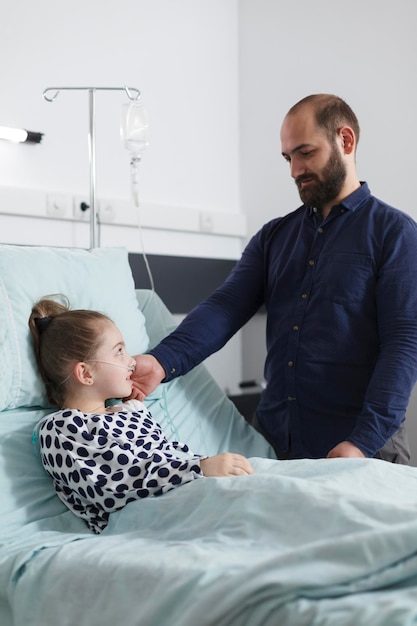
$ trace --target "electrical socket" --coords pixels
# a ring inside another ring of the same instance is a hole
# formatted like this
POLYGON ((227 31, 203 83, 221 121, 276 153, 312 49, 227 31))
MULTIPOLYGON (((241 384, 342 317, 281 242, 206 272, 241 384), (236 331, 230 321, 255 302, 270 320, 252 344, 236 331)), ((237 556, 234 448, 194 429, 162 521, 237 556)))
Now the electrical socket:
POLYGON ((109 200, 100 200, 99 205, 99 213, 100 223, 110 223, 114 222, 115 218, 115 212, 114 203, 109 200))
POLYGON ((58 218, 56 219, 71 218, 71 197, 64 194, 47 194, 46 201, 46 212, 49 217, 58 218))
POLYGON ((73 217, 77 220, 83 221, 87 222, 90 221, 90 211, 89 207, 91 202, 83 196, 75 196, 73 200, 73 217))
POLYGON ((199 225, 201 232, 212 233, 214 229, 214 217, 212 213, 206 212, 200 212, 199 217, 199 225))
MULTIPOLYGON (((101 223, 112 223, 115 219, 114 203, 110 200, 96 200, 96 210, 98 221, 101 223)), ((90 201, 83 196, 75 196, 73 200, 73 216, 76 220, 85 221, 90 221, 90 201)))

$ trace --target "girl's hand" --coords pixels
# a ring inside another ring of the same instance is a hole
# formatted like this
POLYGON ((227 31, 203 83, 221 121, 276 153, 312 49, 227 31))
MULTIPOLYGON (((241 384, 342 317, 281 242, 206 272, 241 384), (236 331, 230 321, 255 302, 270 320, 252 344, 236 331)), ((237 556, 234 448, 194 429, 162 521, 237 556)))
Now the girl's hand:
POLYGON ((204 459, 199 462, 204 476, 218 477, 248 475, 254 473, 254 470, 248 460, 243 455, 232 453, 222 453, 215 456, 204 459))

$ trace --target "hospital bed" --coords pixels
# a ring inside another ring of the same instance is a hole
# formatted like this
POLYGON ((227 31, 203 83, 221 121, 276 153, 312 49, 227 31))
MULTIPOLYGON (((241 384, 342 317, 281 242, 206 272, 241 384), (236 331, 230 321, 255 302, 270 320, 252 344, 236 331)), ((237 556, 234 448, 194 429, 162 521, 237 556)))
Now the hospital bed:
POLYGON ((417 623, 417 469, 370 459, 350 459, 277 461, 267 442, 249 426, 202 365, 170 384, 161 384, 145 402, 170 438, 187 442, 194 452, 211 455, 228 449, 250 457, 256 473, 245 477, 215 478, 193 481, 162 496, 133 502, 111 516, 109 527, 96 536, 60 502, 38 456, 36 423, 51 409, 36 371, 27 325, 31 306, 39 297, 64 292, 74 308, 94 308, 108 314, 120 326, 130 353, 144 352, 174 328, 174 318, 152 290, 135 290, 126 252, 123 248, 101 248, 90 251, 58 248, 0 246, 0 609, 0 626, 269 626, 302 625, 401 626, 417 623))

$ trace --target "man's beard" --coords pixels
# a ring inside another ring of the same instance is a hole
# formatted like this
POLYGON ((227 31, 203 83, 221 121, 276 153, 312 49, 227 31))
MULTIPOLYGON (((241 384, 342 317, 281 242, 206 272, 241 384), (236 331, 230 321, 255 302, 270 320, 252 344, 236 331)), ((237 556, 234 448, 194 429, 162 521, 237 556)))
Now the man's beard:
POLYGON ((330 156, 327 163, 322 170, 319 176, 313 173, 301 175, 294 180, 298 188, 300 197, 303 203, 309 206, 318 208, 320 210, 338 196, 346 179, 346 168, 336 145, 334 145, 330 156), (315 179, 304 189, 302 189, 301 182, 311 178, 315 179))

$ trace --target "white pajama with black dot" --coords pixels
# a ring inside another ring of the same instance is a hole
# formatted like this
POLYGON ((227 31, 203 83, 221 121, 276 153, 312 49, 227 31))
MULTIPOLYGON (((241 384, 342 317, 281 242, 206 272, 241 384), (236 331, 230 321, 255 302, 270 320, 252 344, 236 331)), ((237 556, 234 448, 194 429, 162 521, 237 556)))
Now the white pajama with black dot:
POLYGON ((80 410, 68 409, 60 410, 46 417, 39 430, 39 439, 42 463, 53 480, 57 494, 71 511, 86 520, 89 527, 97 534, 108 525, 109 514, 124 507, 128 502, 151 496, 158 496, 176 487, 203 476, 200 465, 201 456, 194 455, 184 443, 168 441, 162 430, 142 403, 133 400, 112 408, 110 412, 104 414, 84 413, 80 410))

